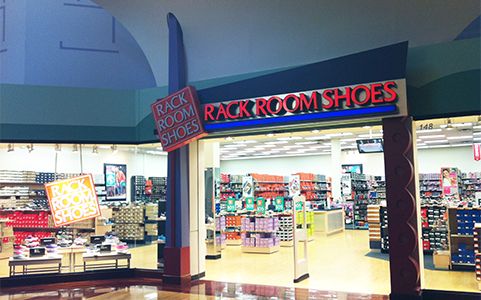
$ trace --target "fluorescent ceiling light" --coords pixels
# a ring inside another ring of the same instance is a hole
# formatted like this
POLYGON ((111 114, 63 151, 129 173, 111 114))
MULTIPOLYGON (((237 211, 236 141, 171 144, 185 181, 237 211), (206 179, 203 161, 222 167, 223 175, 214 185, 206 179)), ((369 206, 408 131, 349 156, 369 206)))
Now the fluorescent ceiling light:
POLYGON ((474 141, 481 141, 481 137, 477 137, 472 140, 474 141))
POLYGON ((446 143, 448 141, 446 140, 426 140, 428 141, 423 141, 428 144, 442 143, 446 143))
POLYGON ((268 144, 266 143, 261 145, 266 148, 277 147, 275 144, 268 144))
POLYGON ((245 149, 236 153, 250 153, 257 152, 257 150, 251 149, 245 149))
POLYGON ((326 148, 331 148, 331 146, 327 145, 317 145, 313 146, 310 146, 311 149, 315 149, 326 148))
POLYGON ((481 132, 474 132, 473 135, 481 135, 481 132))
POLYGON ((474 137, 470 135, 471 136, 455 136, 447 137, 448 140, 454 140, 471 139, 474 137))
POLYGON ((473 126, 473 129, 481 129, 481 125, 476 125, 478 126, 473 126))
POLYGON ((267 148, 268 147, 260 146, 256 146, 252 149, 259 150, 263 150, 267 148))
POLYGON ((228 145, 223 145, 224 148, 236 148, 241 147, 245 147, 248 145, 240 144, 226 144, 228 145))
POLYGON ((462 144, 452 144, 449 146, 454 147, 461 147, 466 146, 467 148, 467 146, 471 147, 472 145, 472 143, 464 143, 462 144))
POLYGON ((337 137, 346 136, 353 135, 353 133, 349 132, 342 132, 344 133, 339 133, 327 134, 327 136, 331 138, 333 137, 337 137))
POLYGON ((329 137, 325 135, 321 136, 314 136, 304 138, 307 140, 324 140, 329 139, 329 137))
POLYGON ((296 140, 300 140, 304 138, 303 137, 295 136, 291 137, 285 137, 277 138, 277 140, 282 141, 296 140))
POLYGON ((305 146, 299 145, 289 145, 282 147, 285 149, 298 148, 302 148, 305 146))
POLYGON ((431 146, 426 146, 431 149, 432 148, 446 148, 450 146, 451 145, 429 145, 431 146))
POLYGON ((364 126, 361 128, 366 129, 368 129, 372 127, 370 126, 364 126))
POLYGON ((451 125, 454 127, 465 127, 472 126, 473 124, 469 122, 465 122, 467 123, 455 123, 451 125))
POLYGON ((417 136, 421 139, 432 139, 441 138, 445 138, 445 135, 443 134, 439 135, 431 135, 421 136, 417 136))
POLYGON ((318 133, 320 131, 316 129, 311 131, 313 133, 318 133))
POLYGON ((274 141, 270 142, 266 142, 265 144, 287 144, 290 142, 286 141, 274 141))
POLYGON ((357 138, 350 138, 348 139, 342 139, 339 141, 344 142, 350 142, 357 141, 357 138))
POLYGON ((296 151, 286 151, 287 154, 293 154, 304 153, 304 151, 302 150, 298 150, 296 151))
POLYGON ((372 134, 362 134, 358 136, 361 138, 368 138, 381 137, 384 135, 379 133, 374 133, 372 134))
POLYGON ((235 141, 232 143, 237 144, 248 144, 257 143, 257 141, 253 140, 247 140, 243 141, 235 141))
POLYGON ((427 133, 438 132, 442 132, 442 129, 438 128, 439 129, 432 129, 420 130, 416 130, 416 133, 427 133))
POLYGON ((316 144, 319 142, 313 141, 309 141, 305 142, 297 142, 294 144, 299 145, 305 145, 316 144))

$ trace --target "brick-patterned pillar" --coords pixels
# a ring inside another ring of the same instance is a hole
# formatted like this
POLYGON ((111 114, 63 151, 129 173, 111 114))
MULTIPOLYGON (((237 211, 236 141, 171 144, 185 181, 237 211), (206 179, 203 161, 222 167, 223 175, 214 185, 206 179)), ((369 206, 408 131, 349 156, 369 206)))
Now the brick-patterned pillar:
POLYGON ((419 210, 417 200, 417 182, 414 146, 416 139, 412 117, 397 117, 383 119, 384 149, 384 157, 386 181, 388 221, 391 291, 390 299, 408 300, 413 299, 421 299, 421 269, 418 224, 419 210))

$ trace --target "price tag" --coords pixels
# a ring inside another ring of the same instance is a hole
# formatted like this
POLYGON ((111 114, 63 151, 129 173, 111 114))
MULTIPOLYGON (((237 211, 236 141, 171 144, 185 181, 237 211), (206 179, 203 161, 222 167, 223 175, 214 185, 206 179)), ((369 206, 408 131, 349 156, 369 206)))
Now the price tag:
POLYGON ((275 211, 279 212, 283 212, 285 208, 284 205, 284 198, 279 196, 275 198, 275 211))
POLYGON ((227 212, 236 212, 236 207, 235 198, 230 197, 227 199, 226 208, 227 212))
POLYGON ((303 207, 303 202, 301 201, 297 201, 295 207, 296 207, 296 211, 302 211, 303 207))
POLYGON ((246 197, 246 210, 249 211, 254 211, 255 207, 255 202, 253 197, 246 197))
POLYGON ((261 197, 258 197, 256 201, 256 212, 260 214, 265 214, 266 209, 265 206, 265 199, 261 197))

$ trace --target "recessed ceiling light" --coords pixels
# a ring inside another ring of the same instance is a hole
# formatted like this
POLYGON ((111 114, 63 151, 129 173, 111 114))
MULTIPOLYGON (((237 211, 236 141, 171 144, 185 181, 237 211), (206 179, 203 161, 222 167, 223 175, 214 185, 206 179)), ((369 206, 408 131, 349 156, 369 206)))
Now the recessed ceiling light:
POLYGON ((233 138, 229 136, 224 139, 227 141, 232 141, 233 139, 233 138))
POLYGON ((273 133, 269 133, 265 136, 269 137, 273 137, 275 135, 273 133))
POLYGON ((417 136, 421 139, 432 139, 441 138, 445 138, 445 135, 443 134, 439 135, 431 135, 421 136, 417 136))
POLYGON ((369 129, 372 127, 370 126, 364 126, 361 128, 365 129, 369 129))
POLYGON ((320 131, 316 129, 315 130, 311 130, 312 133, 317 133, 320 131))

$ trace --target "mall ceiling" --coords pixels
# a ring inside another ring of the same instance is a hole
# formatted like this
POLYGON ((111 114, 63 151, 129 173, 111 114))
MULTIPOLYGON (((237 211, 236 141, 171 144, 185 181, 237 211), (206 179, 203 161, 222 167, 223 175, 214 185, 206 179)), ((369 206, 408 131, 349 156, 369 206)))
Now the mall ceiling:
POLYGON ((188 62, 189 81, 197 81, 295 66, 324 60, 407 40, 412 47, 451 41, 457 38, 471 24, 479 23, 481 5, 479 0, 449 0, 429 1, 405 0, 383 1, 379 0, 361 1, 340 0, 336 1, 318 0, 289 1, 283 0, 259 1, 252 0, 242 1, 203 0, 189 1, 147 0, 140 1, 119 0, 93 0, 114 16, 133 36, 144 52, 152 68, 158 86, 167 85, 168 35, 165 15, 169 12, 175 13, 183 28, 188 62))

